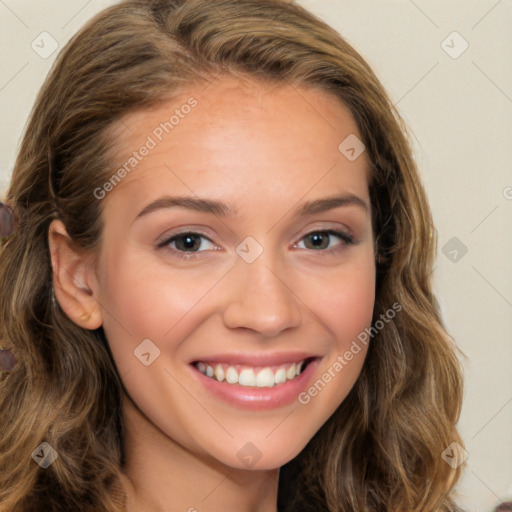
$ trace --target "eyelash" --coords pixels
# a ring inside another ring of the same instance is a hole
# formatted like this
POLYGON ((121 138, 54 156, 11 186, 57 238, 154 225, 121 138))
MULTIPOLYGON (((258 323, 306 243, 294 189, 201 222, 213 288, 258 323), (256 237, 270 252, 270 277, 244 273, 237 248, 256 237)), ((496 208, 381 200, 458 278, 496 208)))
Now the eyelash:
MULTIPOLYGON (((343 242, 342 244, 337 246, 333 249, 322 249, 320 250, 308 249, 314 252, 323 254, 341 251, 343 245, 354 245, 356 242, 353 237, 343 232, 330 229, 324 230, 314 230, 304 235, 301 239, 302 240, 314 234, 322 234, 333 235, 340 238, 343 242)), ((156 244, 158 249, 162 249, 164 248, 176 240, 187 235, 197 235, 213 243, 211 239, 201 233, 192 231, 183 231, 183 232, 175 234, 156 244)), ((175 249, 170 249, 177 257, 186 260, 198 257, 200 253, 205 251, 182 251, 175 249)))

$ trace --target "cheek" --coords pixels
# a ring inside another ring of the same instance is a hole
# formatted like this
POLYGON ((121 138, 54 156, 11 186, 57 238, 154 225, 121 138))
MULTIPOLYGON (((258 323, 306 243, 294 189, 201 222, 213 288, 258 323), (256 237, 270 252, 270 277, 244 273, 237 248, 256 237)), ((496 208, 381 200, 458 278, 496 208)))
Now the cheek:
POLYGON ((344 374, 345 385, 339 388, 339 397, 344 398, 357 379, 362 368, 368 347, 364 337, 365 330, 371 326, 374 308, 375 296, 375 270, 372 261, 371 264, 354 266, 352 270, 344 275, 338 286, 331 286, 331 299, 326 306, 326 321, 335 335, 335 353, 330 356, 330 364, 337 362, 341 364, 332 369, 344 374))
POLYGON ((103 327, 120 372, 126 371, 138 362, 133 356, 133 352, 143 340, 150 339, 162 350, 176 349, 194 327, 195 318, 202 310, 204 299, 212 293, 216 293, 215 286, 223 275, 223 271, 206 273, 180 269, 172 269, 161 262, 151 261, 139 251, 127 251, 118 251, 105 259, 107 263, 104 267, 101 299, 104 315, 103 327))
POLYGON ((336 269, 321 276, 305 276, 301 278, 298 292, 305 303, 315 313, 317 320, 321 322, 335 340, 339 350, 372 323, 375 297, 375 266, 370 255, 362 254, 361 257, 346 265, 341 265, 336 269))
POLYGON ((375 268, 371 256, 341 268, 329 278, 321 281, 312 280, 308 283, 309 291, 309 303, 314 304, 315 317, 331 335, 332 342, 327 349, 327 354, 319 367, 318 378, 306 391, 299 396, 299 403, 303 405, 312 417, 316 417, 321 425, 332 414, 346 397, 356 382, 363 366, 368 347, 365 330, 371 326, 375 297, 375 268))
POLYGON ((325 302, 326 321, 334 332, 340 348, 371 324, 373 314, 375 295, 375 288, 374 273, 369 269, 364 270, 355 270, 330 286, 330 293, 322 298, 325 302))

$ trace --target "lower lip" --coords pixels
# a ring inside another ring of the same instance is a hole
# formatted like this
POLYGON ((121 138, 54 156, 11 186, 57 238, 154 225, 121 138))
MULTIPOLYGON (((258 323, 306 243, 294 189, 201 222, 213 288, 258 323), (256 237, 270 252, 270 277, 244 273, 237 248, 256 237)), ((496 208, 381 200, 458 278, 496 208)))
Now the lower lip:
POLYGON ((297 377, 284 383, 271 387, 266 387, 262 388, 242 386, 238 384, 230 384, 225 382, 220 382, 203 374, 192 365, 190 365, 194 375, 210 393, 231 405, 241 408, 253 410, 268 410, 288 405, 298 398, 299 394, 307 388, 314 373, 319 363, 320 358, 316 358, 310 362, 302 373, 297 377))

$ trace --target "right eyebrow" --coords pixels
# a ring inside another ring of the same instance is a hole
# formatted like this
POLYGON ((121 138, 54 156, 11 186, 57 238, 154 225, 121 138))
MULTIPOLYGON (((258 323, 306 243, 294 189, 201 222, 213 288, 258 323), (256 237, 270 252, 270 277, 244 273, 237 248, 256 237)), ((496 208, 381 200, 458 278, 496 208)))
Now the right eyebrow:
POLYGON ((175 207, 180 207, 201 212, 212 213, 223 217, 236 215, 238 211, 234 206, 214 200, 205 199, 189 196, 170 196, 166 195, 155 200, 143 208, 136 217, 134 222, 138 219, 155 211, 162 209, 167 209, 175 207))

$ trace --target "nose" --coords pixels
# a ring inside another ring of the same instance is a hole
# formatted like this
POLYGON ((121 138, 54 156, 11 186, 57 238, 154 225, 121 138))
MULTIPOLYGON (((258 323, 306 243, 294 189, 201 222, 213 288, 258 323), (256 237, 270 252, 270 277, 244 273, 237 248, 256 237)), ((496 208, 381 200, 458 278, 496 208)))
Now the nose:
POLYGON ((251 263, 247 263, 241 259, 237 261, 233 270, 230 274, 230 286, 229 301, 223 312, 223 318, 225 325, 229 328, 247 328, 266 337, 272 337, 276 336, 286 329, 297 327, 301 324, 301 300, 294 292, 290 272, 284 272, 282 268, 273 264, 264 252, 261 256, 251 263))

